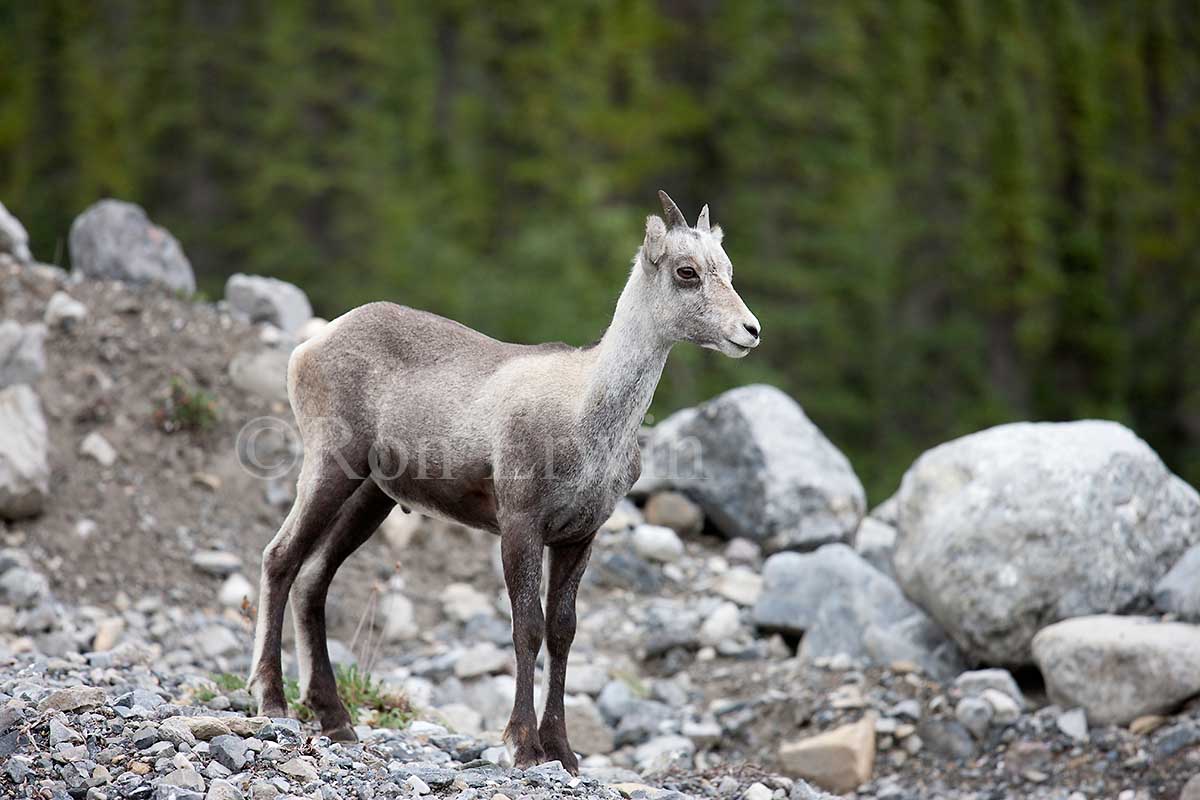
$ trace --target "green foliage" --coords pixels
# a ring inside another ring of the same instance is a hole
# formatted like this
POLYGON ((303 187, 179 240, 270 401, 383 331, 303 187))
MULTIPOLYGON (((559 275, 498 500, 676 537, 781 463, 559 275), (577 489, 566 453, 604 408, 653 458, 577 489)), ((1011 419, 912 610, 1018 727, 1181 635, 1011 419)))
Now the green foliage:
MULTIPOLYGON (((378 728, 404 728, 415 718, 416 714, 405 695, 390 690, 356 665, 336 667, 335 674, 339 696, 346 705, 354 725, 362 723, 378 728)), ((202 686, 193 695, 202 702, 207 702, 221 693, 227 693, 246 688, 245 679, 240 676, 226 673, 218 673, 211 676, 212 687, 202 686)), ((302 721, 313 721, 313 712, 300 701, 300 687, 296 679, 284 678, 284 693, 290 709, 302 721)))
POLYGON ((156 425, 166 432, 189 431, 202 432, 211 429, 218 421, 218 413, 215 399, 212 395, 197 387, 192 386, 180 376, 174 376, 171 381, 168 393, 155 411, 156 425))
MULTIPOLYGON (((357 725, 361 722, 377 728, 405 728, 417 715, 404 694, 390 691, 368 673, 359 669, 356 664, 348 667, 340 666, 335 668, 337 687, 339 696, 348 709, 352 724, 357 725)), ((297 680, 285 679, 284 692, 285 698, 296 717, 303 721, 311 721, 314 717, 313 712, 300 701, 300 688, 297 680)))
POLYGON ((764 325, 764 346, 742 362, 680 346, 668 367, 653 410, 656 417, 737 384, 761 379, 785 387, 849 455, 875 501, 885 498, 916 453, 940 441, 1001 421, 1104 416, 1132 424, 1186 479, 1200 483, 1200 225, 1200 16, 1194 0, 1095 3, 1082 0, 843 0, 833 3, 729 2, 698 7, 650 0, 475 4, 457 2, 229 3, 217 13, 193 2, 0 3, 0 198, 29 227, 36 256, 63 264, 69 223, 85 205, 109 193, 137 201, 182 239, 203 288, 216 297, 233 270, 274 275, 303 285, 324 317, 381 297, 436 311, 503 339, 587 343, 605 326, 659 187, 667 188, 691 216, 707 201, 724 230, 741 292, 764 325))
POLYGON ((228 673, 217 673, 210 676, 211 685, 202 685, 193 691, 193 697, 203 703, 210 701, 220 694, 227 694, 231 692, 246 688, 245 679, 241 676, 228 673))

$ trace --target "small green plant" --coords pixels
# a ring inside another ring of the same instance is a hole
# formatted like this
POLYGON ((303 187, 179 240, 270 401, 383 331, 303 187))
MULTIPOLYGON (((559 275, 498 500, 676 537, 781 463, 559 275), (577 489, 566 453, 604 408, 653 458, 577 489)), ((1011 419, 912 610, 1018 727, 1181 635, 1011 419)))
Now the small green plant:
POLYGON ((220 694, 226 694, 246 687, 245 679, 237 675, 226 673, 215 673, 210 678, 211 684, 202 685, 193 690, 192 696, 201 703, 206 703, 214 699, 220 694))
MULTIPOLYGON (((347 667, 337 667, 335 671, 338 693, 349 712, 352 724, 365 723, 377 728, 404 728, 416 717, 415 711, 404 694, 390 691, 368 673, 354 665, 347 667)), ((296 717, 302 721, 312 721, 316 715, 300 701, 300 688, 297 680, 285 678, 284 689, 285 698, 296 717)))
POLYGON ((219 673, 212 676, 213 683, 223 692, 228 693, 246 688, 246 682, 243 676, 227 673, 219 673))
POLYGON ((155 413, 156 424, 165 432, 172 433, 183 430, 192 431, 206 431, 216 424, 218 417, 216 402, 212 395, 197 387, 191 386, 182 377, 174 376, 171 380, 168 396, 161 402, 155 413))

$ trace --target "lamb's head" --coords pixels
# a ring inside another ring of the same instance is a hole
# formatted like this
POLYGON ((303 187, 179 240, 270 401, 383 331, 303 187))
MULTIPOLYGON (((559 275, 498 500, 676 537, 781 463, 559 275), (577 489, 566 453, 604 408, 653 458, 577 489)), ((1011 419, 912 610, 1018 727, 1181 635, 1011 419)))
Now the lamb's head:
POLYGON ((659 191, 666 220, 654 215, 647 217, 645 238, 638 259, 647 279, 644 291, 664 334, 674 341, 689 341, 736 358, 746 356, 760 341, 760 325, 732 286, 732 265, 722 246, 722 232, 719 226, 710 225, 708 206, 704 206, 694 227, 689 226, 680 210, 665 192, 659 191))

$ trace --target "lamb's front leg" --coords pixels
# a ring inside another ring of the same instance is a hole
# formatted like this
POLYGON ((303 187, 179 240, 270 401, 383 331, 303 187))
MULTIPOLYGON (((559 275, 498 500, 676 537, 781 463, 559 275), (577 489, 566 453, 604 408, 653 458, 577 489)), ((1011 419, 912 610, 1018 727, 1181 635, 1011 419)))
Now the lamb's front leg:
POLYGON ((564 767, 573 774, 578 774, 578 760, 569 743, 565 722, 564 697, 567 664, 576 629, 576 597, 579 584, 587 564, 593 537, 589 537, 585 542, 550 548, 550 575, 546 613, 546 636, 550 674, 548 693, 545 708, 539 729, 540 738, 548 759, 560 761, 564 767))
POLYGON ((542 544, 540 536, 529 525, 502 528, 501 549, 505 580, 512 608, 513 638, 517 666, 516 687, 513 710, 503 737, 515 751, 514 758, 518 768, 525 768, 542 762, 546 758, 539 737, 534 701, 534 675, 536 658, 542 644, 544 619, 540 598, 540 587, 542 571, 542 544))

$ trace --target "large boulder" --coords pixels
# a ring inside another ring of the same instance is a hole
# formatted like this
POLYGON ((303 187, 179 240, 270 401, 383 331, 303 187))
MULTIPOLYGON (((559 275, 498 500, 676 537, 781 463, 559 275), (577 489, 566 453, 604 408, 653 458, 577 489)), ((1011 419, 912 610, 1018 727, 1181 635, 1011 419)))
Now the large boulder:
POLYGON ((1036 635, 1032 643, 1033 656, 1044 678, 1051 700, 1065 708, 1082 707, 1091 723, 1124 725, 1143 715, 1167 713, 1183 701, 1200 692, 1200 625, 1159 622, 1151 618, 1098 615, 1067 620, 1047 627, 1036 635))
POLYGON ((770 556, 763 569, 764 589, 753 610, 753 620, 762 629, 802 637, 801 653, 807 660, 843 654, 885 665, 900 660, 915 662, 931 675, 948 680, 962 670, 963 663, 955 645, 926 614, 907 599, 893 580, 870 565, 848 546, 834 543, 809 554, 785 552, 770 556))
POLYGON ((649 493, 663 489, 678 489, 693 498, 724 535, 761 541, 768 549, 813 549, 827 543, 846 541, 857 528, 866 508, 864 490, 847 459, 806 416, 799 405, 779 389, 764 385, 752 385, 728 391, 699 406, 677 412, 652 429, 644 455, 643 476, 634 491, 649 493))
POLYGON ((157 283, 176 291, 192 294, 196 286, 192 268, 179 243, 167 230, 152 223, 140 205, 106 198, 92 205, 76 218, 70 229, 69 246, 72 264, 77 272, 87 277, 138 284, 157 283))
POLYGON ((1037 630, 1062 619, 1148 605, 1154 585, 1188 546, 1200 540, 1200 494, 1169 472, 1148 444, 1121 425, 1101 420, 1064 423, 1020 423, 1000 426, 947 443, 923 454, 904 476, 898 495, 898 534, 893 566, 905 593, 938 620, 971 659, 996 665, 1024 665, 1031 661, 1030 643, 1037 630))
POLYGON ((19 262, 28 263, 33 260, 28 245, 28 235, 26 230, 19 220, 15 217, 0 202, 0 253, 9 254, 19 262))
POLYGON ((311 305, 304 291, 291 283, 269 277, 236 273, 227 280, 225 288, 225 299, 234 314, 253 323, 266 322, 291 334, 296 334, 313 316, 311 305))
POLYGON ((40 323, 24 325, 12 319, 0 322, 0 388, 20 384, 34 384, 44 372, 46 365, 44 349, 44 341, 47 331, 46 326, 40 323))
POLYGON ((47 427, 38 397, 29 386, 22 384, 0 390, 0 518, 11 520, 35 515, 41 512, 48 496, 49 476, 47 427))

